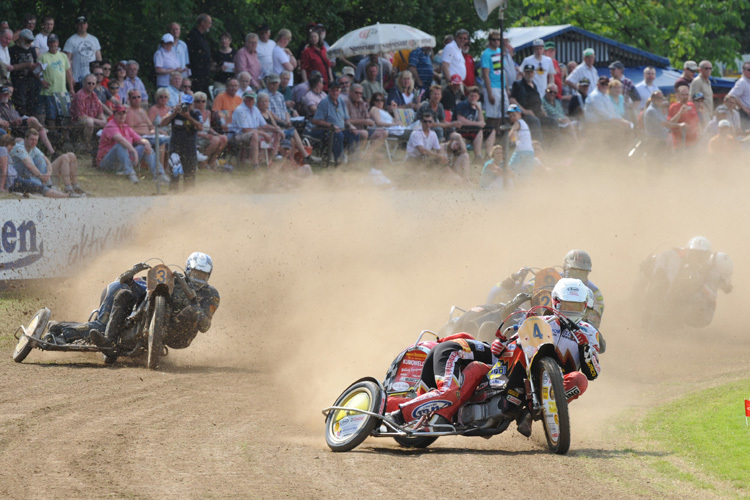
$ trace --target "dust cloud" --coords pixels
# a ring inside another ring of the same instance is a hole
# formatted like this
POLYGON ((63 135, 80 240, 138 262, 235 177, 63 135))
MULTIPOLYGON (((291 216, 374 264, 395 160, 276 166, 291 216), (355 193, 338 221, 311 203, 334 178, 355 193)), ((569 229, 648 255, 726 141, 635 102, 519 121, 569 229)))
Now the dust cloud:
POLYGON ((221 293, 222 302, 209 333, 200 334, 188 350, 169 353, 174 365, 229 366, 244 370, 273 373, 280 402, 303 425, 319 433, 321 426, 320 409, 329 405, 351 383, 363 375, 382 379, 393 357, 426 329, 438 330, 447 320, 452 304, 466 308, 483 303, 491 286, 522 266, 561 265, 564 254, 574 247, 589 251, 594 263, 591 278, 604 292, 606 307, 602 328, 609 348, 602 358, 603 376, 590 384, 588 393, 571 407, 575 432, 585 433, 618 411, 674 396, 653 394, 654 381, 674 380, 676 394, 710 382, 701 374, 737 375, 738 346, 748 347, 747 337, 740 332, 733 311, 741 311, 748 269, 744 257, 750 235, 744 216, 748 213, 747 172, 738 168, 720 177, 715 174, 730 167, 681 163, 656 171, 639 166, 592 160, 545 173, 509 192, 484 192, 465 190, 381 190, 357 184, 347 189, 331 188, 319 181, 291 193, 247 195, 227 190, 221 196, 209 193, 171 197, 166 207, 148 212, 130 244, 101 256, 66 285, 66 294, 55 298, 57 308, 73 318, 84 318, 97 303, 101 288, 134 263, 154 257, 182 266, 188 254, 197 250, 208 252, 216 263, 211 281, 221 293), (651 332, 641 330, 637 310, 630 300, 640 263, 649 253, 685 243, 698 233, 711 239, 715 249, 729 253, 735 261, 734 293, 720 296, 714 324, 704 330, 680 328, 651 332))

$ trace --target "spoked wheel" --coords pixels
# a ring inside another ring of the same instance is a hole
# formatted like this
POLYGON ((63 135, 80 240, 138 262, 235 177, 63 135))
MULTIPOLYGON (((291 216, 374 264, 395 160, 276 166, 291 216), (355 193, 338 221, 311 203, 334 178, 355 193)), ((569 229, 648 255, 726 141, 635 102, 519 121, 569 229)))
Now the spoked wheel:
POLYGON ((157 368, 158 363, 158 359, 162 349, 162 341, 164 334, 164 329, 166 325, 166 300, 164 296, 160 295, 155 298, 154 305, 154 309, 149 328, 148 344, 147 363, 147 367, 152 370, 157 368))
POLYGON ((570 424, 567 400, 565 394, 562 370, 558 364, 550 357, 544 357, 539 362, 537 376, 537 390, 542 404, 543 420, 547 443, 551 452, 558 454, 565 454, 570 448, 570 424))
POLYGON ((436 436, 418 436, 412 437, 398 436, 394 436, 394 440, 400 445, 404 447, 421 448, 425 448, 435 442, 439 438, 436 436))
MULTIPOLYGON (((34 338, 39 339, 44 331, 50 318, 51 312, 48 308, 43 308, 38 311, 26 328, 26 332, 34 338)), ((19 339, 12 356, 14 361, 21 363, 36 345, 36 343, 23 334, 19 339)))
MULTIPOLYGON (((363 442, 379 424, 381 419, 355 411, 337 410, 331 410, 326 417, 326 426, 325 435, 328 446, 335 452, 342 452, 351 450, 363 442)), ((336 401, 333 406, 343 407, 372 412, 377 412, 382 398, 382 392, 379 386, 374 382, 365 380, 356 383, 349 387, 336 401)))

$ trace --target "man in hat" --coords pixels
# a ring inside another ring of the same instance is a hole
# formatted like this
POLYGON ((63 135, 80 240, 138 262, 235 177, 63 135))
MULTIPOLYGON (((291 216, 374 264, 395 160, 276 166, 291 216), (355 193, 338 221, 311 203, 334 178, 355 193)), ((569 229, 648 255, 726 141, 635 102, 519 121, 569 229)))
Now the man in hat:
POLYGON ((451 113, 451 115, 455 112, 455 108, 458 103, 466 99, 466 97, 463 91, 463 82, 460 76, 456 74, 453 74, 450 79, 447 86, 444 88, 442 97, 440 101, 446 111, 451 113))
MULTIPOLYGON (((192 187, 195 183, 195 174, 197 167, 197 133, 203 128, 202 117, 201 113, 193 108, 193 95, 183 94, 181 98, 181 104, 162 120, 162 126, 172 125, 169 146, 170 158, 175 152, 178 156, 183 168, 184 180, 184 187, 192 187)), ((177 189, 177 184, 179 180, 179 176, 172 172, 170 189, 177 189)))
POLYGON ((262 70, 262 75, 266 75, 274 73, 273 51, 276 45, 275 41, 270 39, 271 30, 267 24, 262 24, 258 26, 257 33, 258 37, 257 46, 257 54, 262 70))
POLYGON ((317 106, 312 122, 315 127, 312 132, 313 136, 324 141, 330 141, 335 165, 337 165, 345 148, 350 152, 355 149, 359 141, 359 136, 354 126, 350 121, 348 111, 343 101, 340 97, 341 89, 340 82, 336 81, 329 84, 329 93, 317 106), (330 135, 332 133, 332 142, 330 135))
POLYGON ((534 81, 535 77, 536 67, 532 64, 528 64, 523 67, 523 77, 521 80, 514 82, 510 96, 510 102, 517 105, 523 115, 523 119, 528 125, 535 140, 541 141, 543 137, 541 126, 541 120, 544 115, 542 108, 542 104, 540 95, 534 81))
POLYGON ((613 78, 621 82, 622 86, 622 95, 624 96, 626 105, 640 101, 640 94, 635 89, 634 83, 628 78, 624 76, 624 64, 619 61, 614 61, 609 66, 611 78, 613 78))
POLYGON ((41 75, 40 65, 37 60, 36 50, 32 45, 34 37, 30 29, 22 29, 19 34, 18 41, 9 49, 11 64, 13 68, 10 74, 14 89, 12 98, 15 106, 21 115, 31 116, 35 114, 39 84, 38 75, 41 75))
POLYGON ((278 129, 267 123, 255 105, 257 95, 254 91, 245 90, 242 95, 243 101, 235 110, 232 117, 232 123, 230 127, 230 139, 234 142, 250 149, 250 160, 253 168, 259 167, 259 149, 262 140, 270 144, 273 140, 272 132, 278 129))
POLYGON ((47 51, 39 57, 39 61, 44 67, 42 76, 40 96, 45 112, 47 123, 51 122, 58 123, 58 107, 56 94, 64 93, 68 92, 68 98, 74 94, 74 85, 72 73, 68 57, 59 49, 59 37, 55 34, 51 34, 46 38, 47 51))
POLYGON ((539 94, 540 99, 542 99, 547 88, 550 83, 554 83, 555 68, 551 58, 544 54, 544 41, 541 39, 537 39, 532 42, 533 54, 527 57, 522 61, 521 65, 522 69, 532 65, 534 72, 533 78, 536 89, 539 94))
POLYGON ((171 73, 179 70, 181 77, 183 72, 186 68, 181 66, 179 58, 174 49, 175 44, 173 35, 166 33, 162 36, 159 49, 155 53, 153 58, 154 64, 154 70, 156 74, 156 82, 157 88, 167 87, 170 82, 171 73))
POLYGON ((594 66, 595 58, 595 53, 593 48, 586 48, 583 52, 583 62, 576 67, 569 75, 564 83, 573 89, 578 90, 577 86, 581 78, 587 78, 590 83, 597 82, 599 78, 598 72, 594 66))
POLYGON ((71 65, 73 77, 76 84, 80 84, 85 76, 90 72, 89 65, 93 60, 102 61, 100 43, 96 37, 88 33, 88 19, 84 16, 79 16, 76 20, 76 34, 72 35, 65 43, 63 50, 69 58, 71 65))
POLYGON ((580 121, 584 121, 584 106, 589 92, 590 84, 588 78, 583 77, 578 83, 578 90, 574 92, 568 107, 568 116, 572 119, 580 121))
POLYGON ((685 61, 683 68, 683 72, 680 78, 675 81, 674 85, 675 93, 682 86, 686 86, 690 87, 693 80, 698 72, 699 68, 696 62, 691 60, 687 60, 689 61, 685 61))

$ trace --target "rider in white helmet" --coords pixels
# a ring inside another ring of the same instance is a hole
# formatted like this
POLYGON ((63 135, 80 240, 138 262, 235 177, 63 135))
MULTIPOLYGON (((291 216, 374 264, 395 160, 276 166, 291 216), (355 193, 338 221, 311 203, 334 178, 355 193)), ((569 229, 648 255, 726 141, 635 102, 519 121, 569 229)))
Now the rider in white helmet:
MULTIPOLYGON (((212 258, 203 252, 194 252, 188 257, 185 267, 185 280, 195 292, 196 296, 192 299, 188 298, 181 286, 174 286, 170 302, 171 315, 164 339, 164 344, 171 348, 179 349, 188 347, 199 331, 205 333, 210 328, 212 318, 220 302, 219 293, 214 287, 208 284, 213 268, 212 258)), ((104 333, 99 329, 92 329, 89 334, 91 342, 100 347, 110 347, 116 344, 128 317, 139 300, 145 293, 145 284, 140 280, 134 279, 136 274, 149 268, 146 264, 141 263, 122 274, 117 281, 109 286, 103 303, 109 301, 112 305, 104 333)))
MULTIPOLYGON (((592 293, 593 299, 593 305, 586 310, 585 317, 587 322, 599 329, 601 321, 605 306, 602 292, 594 283, 589 280, 588 276, 592 269, 592 263, 590 255, 584 250, 575 249, 570 251, 564 256, 562 277, 568 277, 580 279, 592 293)), ((532 291, 534 284, 534 279, 523 281, 530 270, 525 267, 494 286, 487 299, 488 304, 508 301, 519 293, 532 291)))
MULTIPOLYGON (((557 315, 548 315, 543 317, 551 326, 555 344, 559 357, 563 362, 564 386, 568 402, 575 400, 586 391, 589 380, 594 380, 601 371, 598 354, 603 351, 603 341, 597 329, 583 319, 586 313, 594 304, 593 294, 579 278, 562 278, 556 284, 551 293, 553 308, 565 318, 561 318, 557 315)), ((506 334, 498 332, 497 339, 491 344, 491 352, 497 357, 501 357, 505 348, 506 334)), ((517 430, 527 437, 531 434, 531 414, 519 416, 517 430)), ((506 332, 515 328, 511 325, 506 332)))

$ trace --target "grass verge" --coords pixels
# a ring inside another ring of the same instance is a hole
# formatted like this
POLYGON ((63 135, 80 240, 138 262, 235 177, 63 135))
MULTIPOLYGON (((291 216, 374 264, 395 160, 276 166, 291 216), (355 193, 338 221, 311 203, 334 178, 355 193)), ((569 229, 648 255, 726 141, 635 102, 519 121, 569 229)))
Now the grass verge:
MULTIPOLYGON (((643 421, 643 429, 650 439, 659 441, 663 448, 687 460, 717 479, 727 481, 743 495, 750 495, 750 427, 745 426, 744 399, 750 399, 750 379, 744 379, 736 382, 692 394, 651 411, 643 421)), ((678 470, 672 470, 679 477, 684 474, 678 470)), ((659 472, 666 473, 671 471, 661 470, 659 472)))

